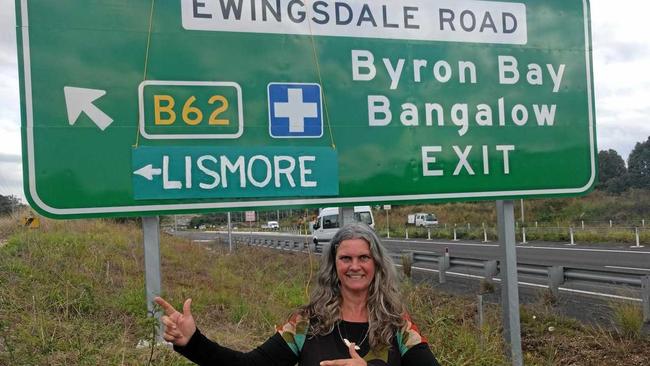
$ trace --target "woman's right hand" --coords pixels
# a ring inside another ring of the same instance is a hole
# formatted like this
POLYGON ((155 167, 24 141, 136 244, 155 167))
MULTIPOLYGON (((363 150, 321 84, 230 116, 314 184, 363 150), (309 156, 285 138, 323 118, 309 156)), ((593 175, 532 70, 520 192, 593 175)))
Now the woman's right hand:
POLYGON ((196 331, 196 325, 190 310, 191 303, 191 299, 186 300, 183 305, 183 313, 178 312, 173 306, 160 297, 156 297, 154 300, 157 304, 161 306, 165 313, 161 318, 161 320, 165 327, 163 338, 167 341, 177 346, 185 346, 196 331))

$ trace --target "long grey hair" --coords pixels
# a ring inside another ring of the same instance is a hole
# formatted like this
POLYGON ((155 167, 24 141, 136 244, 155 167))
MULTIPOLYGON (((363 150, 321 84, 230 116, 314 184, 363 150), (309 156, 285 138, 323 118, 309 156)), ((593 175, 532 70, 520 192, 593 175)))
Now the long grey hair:
POLYGON ((336 269, 336 252, 342 241, 352 239, 363 239, 368 243, 375 266, 375 272, 374 277, 369 287, 367 305, 369 325, 368 333, 370 346, 375 347, 383 345, 389 346, 396 331, 402 327, 405 323, 403 316, 405 309, 400 297, 397 274, 392 260, 376 234, 369 226, 361 223, 352 223, 344 226, 335 234, 330 243, 329 249, 323 254, 321 263, 318 273, 317 282, 310 295, 310 303, 301 309, 313 320, 310 333, 314 335, 325 335, 331 333, 336 325, 341 319, 341 310, 342 300, 339 280, 336 269))

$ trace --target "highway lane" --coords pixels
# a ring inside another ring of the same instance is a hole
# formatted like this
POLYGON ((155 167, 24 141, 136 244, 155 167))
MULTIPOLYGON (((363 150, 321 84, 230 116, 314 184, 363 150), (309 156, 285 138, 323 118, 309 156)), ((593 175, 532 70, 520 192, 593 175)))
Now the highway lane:
MULTIPOLYGON (((537 244, 517 244, 518 263, 520 267, 524 265, 551 266, 562 266, 566 268, 590 268, 600 272, 613 271, 618 276, 622 273, 627 273, 630 277, 639 278, 639 275, 650 275, 650 251, 643 248, 613 247, 586 247, 547 243, 537 244)), ((448 248, 450 257, 471 258, 480 260, 499 259, 500 252, 498 243, 490 242, 437 240, 409 239, 384 239, 384 243, 391 252, 398 253, 408 251, 426 252, 441 256, 448 248)), ((640 288, 623 285, 614 285, 589 281, 571 280, 560 285, 560 291, 573 294, 640 301, 640 288)), ((234 237, 240 237, 277 240, 304 243, 311 243, 311 236, 271 232, 233 232, 234 237)), ((476 281, 484 277, 482 268, 456 266, 452 265, 448 272, 449 276, 476 281)), ((227 239, 227 232, 178 232, 174 235, 186 237, 196 242, 212 242, 216 239, 227 239)), ((547 276, 531 275, 520 273, 518 277, 519 286, 542 289, 549 287, 547 276)), ((438 272, 436 263, 415 262, 413 270, 436 278, 438 272)), ((500 280, 496 278, 497 285, 500 280)))
MULTIPOLYGON (((559 266, 585 268, 610 269, 638 274, 650 274, 650 248, 610 247, 603 245, 597 247, 593 245, 589 246, 578 245, 574 246, 552 243, 529 243, 516 245, 518 264, 531 264, 547 266, 559 266)), ((480 259, 500 259, 500 251, 498 242, 457 241, 434 239, 390 239, 382 238, 389 251, 400 253, 406 251, 418 251, 434 253, 442 256, 447 248, 451 257, 458 257, 480 259)), ((253 233, 241 232, 232 232, 236 236, 248 236, 276 238, 280 237, 293 241, 310 242, 311 236, 268 232, 253 233)), ((178 232, 177 235, 190 236, 194 240, 213 240, 218 233, 222 237, 226 232, 178 232)))

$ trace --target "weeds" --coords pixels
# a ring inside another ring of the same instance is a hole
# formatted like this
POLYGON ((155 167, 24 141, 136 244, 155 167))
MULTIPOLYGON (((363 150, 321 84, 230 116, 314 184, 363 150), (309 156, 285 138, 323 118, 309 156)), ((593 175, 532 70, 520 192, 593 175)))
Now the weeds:
POLYGON ((643 324, 643 315, 641 307, 639 304, 626 301, 622 302, 612 302, 610 305, 613 311, 614 317, 618 330, 621 334, 623 336, 630 339, 637 340, 641 338, 641 331, 643 324))
POLYGON ((404 254, 401 257, 401 262, 403 274, 404 274, 405 278, 410 279, 412 278, 412 274, 413 256, 404 254))
MULTIPOLYGON (((16 229, 4 238, 6 244, 0 248, 0 364, 5 365, 155 365, 188 365, 187 361, 165 347, 154 347, 157 336, 155 322, 147 316, 144 288, 144 268, 140 228, 132 223, 116 224, 110 220, 45 221, 39 230, 16 229), (136 348, 140 340, 147 340, 150 347, 136 348)), ((209 249, 174 237, 163 236, 161 246, 162 272, 166 298, 178 307, 188 297, 193 297, 193 312, 203 332, 222 344, 241 350, 249 350, 272 335, 276 324, 282 323, 293 309, 307 301, 305 287, 309 281, 310 265, 308 256, 257 248, 240 247, 230 256, 219 245, 209 249)), ((403 296, 414 319, 443 365, 506 365, 500 322, 500 307, 485 303, 484 326, 478 327, 475 298, 446 295, 427 284, 416 284, 405 280, 402 286, 403 296)), ((542 310, 522 308, 522 331, 526 364, 539 365, 598 364, 605 356, 613 364, 646 365, 649 359, 650 340, 616 332, 584 327, 572 321, 553 316, 553 306, 539 305, 542 310), (629 363, 626 357, 641 360, 637 363, 629 363)))

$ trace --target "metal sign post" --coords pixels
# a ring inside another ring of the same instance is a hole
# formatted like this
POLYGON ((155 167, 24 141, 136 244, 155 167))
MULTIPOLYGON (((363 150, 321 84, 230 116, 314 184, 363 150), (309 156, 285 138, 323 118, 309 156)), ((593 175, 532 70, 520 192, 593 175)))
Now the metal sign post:
POLYGON ((502 305, 504 336, 505 341, 510 350, 510 356, 513 366, 519 366, 523 365, 523 360, 521 342, 518 286, 515 233, 514 205, 512 200, 496 200, 499 238, 501 251, 501 283, 502 305))
POLYGON ((228 211, 227 216, 228 235, 229 250, 230 254, 232 251, 232 236, 231 217, 231 212, 229 212, 228 211))
POLYGON ((162 324, 160 323, 161 311, 155 312, 153 299, 157 296, 161 295, 160 243, 160 224, 158 215, 149 217, 142 217, 142 221, 144 245, 145 279, 146 297, 148 316, 154 316, 158 321, 158 328, 156 334, 156 342, 162 341, 162 324))

